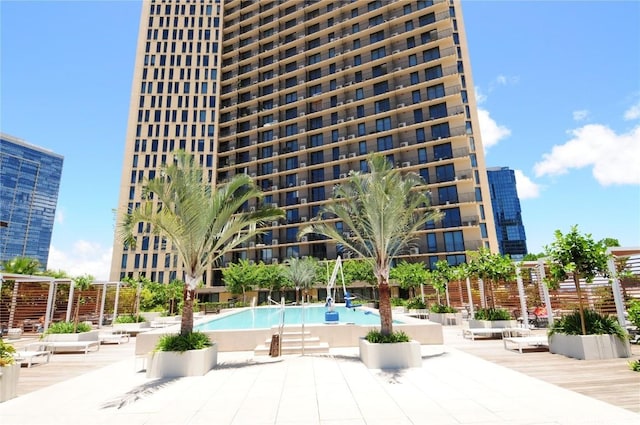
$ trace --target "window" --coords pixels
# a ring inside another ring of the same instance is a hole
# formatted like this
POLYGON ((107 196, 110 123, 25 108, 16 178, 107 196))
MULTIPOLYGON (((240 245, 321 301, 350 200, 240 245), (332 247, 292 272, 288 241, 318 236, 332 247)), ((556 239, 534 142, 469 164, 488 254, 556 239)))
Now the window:
POLYGON ((418 162, 422 164, 427 163, 427 156, 426 149, 424 148, 419 148, 418 151, 418 162))
POLYGON ((363 88, 357 88, 356 91, 355 96, 356 94, 356 100, 360 100, 364 98, 364 93, 363 88))
POLYGON ((323 124, 323 120, 322 117, 316 117, 309 120, 309 126, 311 130, 316 129, 322 128, 323 124))
MULTIPOLYGON (((297 92, 293 92, 285 95, 285 104, 288 104, 297 101, 297 92)), ((269 103, 272 103, 272 101, 269 101, 269 103)))
POLYGON ((447 232, 443 233, 445 245, 445 251, 450 252, 459 251, 463 251, 465 250, 464 246, 464 242, 463 238, 462 231, 456 231, 452 232, 447 232))
POLYGON ((374 105, 375 107, 375 114, 379 113, 386 112, 390 110, 390 103, 389 99, 383 99, 379 101, 376 101, 374 105))
POLYGON ((375 96, 388 92, 388 81, 384 81, 379 83, 374 84, 374 94, 375 96))
POLYGON ((412 92, 412 102, 415 103, 419 103, 421 102, 421 98, 420 91, 418 90, 416 90, 412 92))
POLYGON ((436 21, 435 14, 433 12, 419 17, 419 25, 421 26, 425 26, 435 22, 436 21))
POLYGON ((367 145, 366 141, 360 141, 358 147, 358 152, 360 155, 364 155, 367 154, 367 145))
POLYGON ((385 136, 377 139, 377 150, 380 151, 388 150, 393 148, 393 143, 392 136, 385 136))
POLYGON ((369 27, 370 27, 381 24, 384 22, 383 15, 378 15, 369 19, 369 27))
POLYGON ((413 111, 414 117, 414 122, 417 123, 423 122, 423 113, 422 109, 416 109, 413 111))
POLYGON ((417 84, 420 82, 418 72, 412 72, 410 75, 410 82, 412 85, 417 84))
POLYGON ((415 47, 415 39, 414 37, 410 37, 406 39, 407 49, 411 49, 411 48, 415 47))
POLYGON ((430 100, 442 97, 446 96, 445 95, 445 91, 444 84, 437 84, 439 85, 432 86, 427 88, 427 99, 430 100))
POLYGON ((380 41, 384 40, 385 36, 384 35, 384 30, 382 30, 371 34, 370 37, 370 44, 373 44, 379 41, 380 41))
POLYGON ((423 52, 423 62, 427 62, 440 58, 440 54, 439 47, 434 47, 423 52))
POLYGON ((436 236, 434 233, 430 233, 426 235, 426 238, 427 252, 432 253, 438 252, 437 251, 437 243, 436 236))
POLYGON ((442 77, 443 76, 442 72, 442 68, 441 65, 439 65, 425 69, 425 78, 427 81, 430 80, 442 77))
POLYGON ((444 205, 450 203, 458 203, 458 196, 457 187, 454 185, 450 186, 446 186, 438 188, 438 199, 440 205, 444 205))
POLYGON ((371 51, 371 59, 372 61, 375 60, 382 58, 386 56, 386 51, 384 46, 379 48, 378 48, 371 51))
POLYGON ((429 107, 429 119, 435 119, 442 118, 447 116, 447 113, 446 102, 444 103, 437 104, 429 107))
POLYGON ((432 140, 449 137, 450 136, 449 123, 441 123, 443 124, 438 124, 431 126, 432 140))
POLYGON ((320 68, 316 69, 315 69, 308 72, 308 79, 309 81, 321 78, 322 75, 321 70, 320 68))
POLYGON ((409 66, 413 66, 417 65, 417 56, 414 54, 413 54, 409 56, 409 66))
POLYGON ((454 167, 451 163, 446 165, 438 166, 436 168, 436 178, 438 183, 443 182, 453 181, 455 176, 455 172, 454 167))

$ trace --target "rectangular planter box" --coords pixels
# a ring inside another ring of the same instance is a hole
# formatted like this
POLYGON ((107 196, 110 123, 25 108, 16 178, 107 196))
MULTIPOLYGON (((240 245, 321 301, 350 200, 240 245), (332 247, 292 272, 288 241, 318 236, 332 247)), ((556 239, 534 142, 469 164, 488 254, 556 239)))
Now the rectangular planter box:
POLYGON ((43 340, 49 342, 60 341, 64 342, 77 341, 98 341, 100 330, 93 330, 88 332, 75 333, 55 334, 48 334, 44 336, 43 340))
POLYGON ((397 369, 417 367, 422 367, 422 361, 420 343, 416 341, 397 343, 370 343, 364 338, 359 338, 360 359, 368 368, 375 369, 397 369))
POLYGON ((480 320, 471 319, 469 322, 469 328, 515 328, 519 326, 517 320, 496 320, 492 321, 486 320, 480 320))
POLYGON ((206 374, 217 365, 217 347, 215 342, 213 346, 199 350, 191 350, 183 352, 155 351, 148 354, 146 374, 147 378, 170 378, 192 376, 201 376, 206 374))
POLYGON ((444 325, 462 325, 462 317, 461 313, 439 313, 429 312, 429 320, 444 325))
POLYGON ((0 367, 0 402, 6 401, 16 397, 17 395, 17 386, 20 370, 20 363, 16 363, 8 366, 0 367))
POLYGON ((623 341, 613 335, 577 335, 555 334, 549 337, 549 352, 556 354, 561 354, 573 358, 584 360, 596 360, 618 358, 627 358, 631 356, 631 350, 629 341, 623 341))

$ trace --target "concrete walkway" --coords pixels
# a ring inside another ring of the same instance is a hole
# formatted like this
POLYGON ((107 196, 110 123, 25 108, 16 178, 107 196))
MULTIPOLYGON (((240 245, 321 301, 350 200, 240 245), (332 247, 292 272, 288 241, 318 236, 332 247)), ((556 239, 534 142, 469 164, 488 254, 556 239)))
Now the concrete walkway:
POLYGON ((0 404, 0 424, 58 424, 73 425, 106 424, 216 424, 242 425, 275 424, 379 425, 400 424, 598 424, 635 425, 640 423, 640 415, 525 375, 446 346, 422 346, 423 367, 401 370, 369 370, 361 363, 356 349, 333 349, 330 356, 287 356, 280 358, 255 358, 252 352, 219 353, 219 366, 205 376, 166 380, 151 380, 137 370, 134 359, 130 358, 0 404))

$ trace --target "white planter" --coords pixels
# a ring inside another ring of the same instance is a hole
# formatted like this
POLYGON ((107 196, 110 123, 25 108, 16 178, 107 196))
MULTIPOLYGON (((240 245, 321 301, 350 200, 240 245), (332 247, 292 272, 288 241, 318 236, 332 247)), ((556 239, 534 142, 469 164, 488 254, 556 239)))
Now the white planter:
POLYGON ((469 322, 469 328, 515 328, 519 326, 517 320, 496 320, 492 321, 486 320, 480 320, 471 319, 469 322))
POLYGON ((150 327, 150 322, 140 322, 136 323, 113 323, 113 330, 119 330, 128 332, 133 333, 142 332, 150 330, 151 326, 150 327))
POLYGON ((370 343, 364 338, 359 338, 359 345, 360 359, 368 368, 375 369, 397 369, 417 367, 422 367, 422 360, 420 347, 420 343, 415 341, 396 343, 370 343))
POLYGON ((49 342, 64 342, 87 341, 98 341, 99 337, 100 330, 92 330, 92 331, 77 333, 51 334, 44 335, 43 340, 49 342))
POLYGON ((162 316, 162 312, 140 312, 140 316, 142 316, 145 320, 146 322, 150 322, 159 318, 162 316))
POLYGON ((217 365, 217 346, 214 342, 213 346, 199 350, 191 350, 183 352, 155 351, 148 354, 146 374, 147 378, 170 378, 190 376, 201 376, 206 374, 217 365))
POLYGON ((627 358, 631 356, 631 349, 629 341, 623 341, 613 335, 569 335, 556 333, 549 338, 549 352, 556 354, 561 354, 573 358, 584 360, 596 360, 618 358, 627 358))
POLYGON ((17 395, 17 386, 20 370, 20 363, 16 363, 8 366, 0 367, 0 402, 6 401, 16 397, 17 395))
POLYGON ((462 317, 461 313, 439 313, 429 312, 429 320, 444 325, 458 325, 462 324, 462 317))

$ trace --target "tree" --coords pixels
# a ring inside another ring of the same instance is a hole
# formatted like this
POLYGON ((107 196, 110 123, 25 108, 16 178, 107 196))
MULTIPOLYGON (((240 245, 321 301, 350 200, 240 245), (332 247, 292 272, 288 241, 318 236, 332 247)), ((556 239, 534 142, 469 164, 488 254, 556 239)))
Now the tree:
POLYGON ((285 278, 282 265, 276 264, 265 264, 261 261, 257 266, 256 278, 258 286, 264 289, 268 289, 268 297, 271 298, 272 292, 281 290, 283 286, 285 286, 287 282, 285 278))
POLYGON ((227 288, 232 294, 237 295, 242 294, 243 300, 243 304, 246 303, 246 291, 252 290, 254 285, 257 284, 257 266, 250 264, 249 260, 245 259, 240 259, 238 263, 232 263, 227 267, 222 270, 223 280, 227 288))
MULTIPOLYGON (((429 274, 429 280, 431 284, 437 292, 438 304, 442 304, 440 297, 444 294, 447 293, 449 281, 453 279, 453 274, 452 269, 448 262, 444 260, 440 260, 435 263, 435 269, 431 270, 429 274)), ((449 301, 448 296, 445 297, 447 306, 449 305, 449 301)))
POLYGON ((390 278, 397 281, 401 288, 410 291, 412 297, 416 297, 416 288, 425 283, 428 278, 428 271, 425 267, 424 263, 420 262, 414 263, 410 263, 403 260, 390 270, 390 278))
POLYGON ((378 153, 369 157, 367 163, 369 172, 352 172, 346 183, 336 187, 333 202, 322 207, 319 217, 314 218, 309 224, 301 229, 298 236, 314 233, 328 237, 345 248, 372 262, 380 297, 379 308, 381 327, 380 334, 387 336, 393 333, 389 282, 390 266, 393 258, 407 251, 416 241, 416 231, 421 229, 427 221, 440 219, 440 213, 430 207, 429 199, 426 192, 423 188, 424 182, 417 174, 410 172, 403 175, 399 169, 394 169, 386 158, 378 153), (318 220, 323 216, 334 217, 342 221, 344 228, 339 230, 332 224, 318 220))
POLYGON ((306 257, 302 259, 295 257, 285 260, 285 266, 282 270, 285 279, 286 279, 296 288, 296 304, 299 304, 299 292, 301 288, 303 291, 303 300, 308 291, 308 290, 316 280, 317 270, 319 266, 317 260, 311 257, 306 257))
POLYGON ((547 279, 547 284, 552 287, 556 287, 561 282, 567 279, 571 274, 575 285, 578 298, 582 334, 586 336, 586 330, 583 301, 580 283, 580 278, 584 278, 587 283, 591 283, 598 274, 609 278, 608 264, 607 243, 605 239, 597 242, 593 240, 591 234, 580 235, 577 225, 573 225, 568 233, 564 234, 559 230, 555 230, 555 241, 544 247, 549 267, 549 275, 547 279))
POLYGON ((262 197, 262 193, 247 174, 237 174, 230 181, 215 188, 205 178, 205 174, 192 155, 179 150, 169 165, 165 165, 157 177, 151 180, 146 180, 143 187, 143 203, 125 215, 119 226, 119 235, 125 245, 135 248, 137 240, 150 233, 167 238, 181 261, 184 275, 183 304, 180 334, 184 336, 193 331, 193 309, 196 287, 209 266, 215 264, 228 252, 264 232, 258 227, 285 215, 281 209, 265 207, 253 212, 243 212, 249 200, 262 197), (137 232, 139 222, 148 224, 142 232, 137 232))
POLYGON ((77 328, 79 321, 79 317, 80 305, 85 303, 85 300, 82 296, 82 292, 88 290, 91 286, 94 280, 93 276, 86 274, 85 275, 79 276, 72 279, 75 287, 77 291, 77 299, 73 323, 73 333, 77 332, 77 328))
POLYGON ((469 252, 471 259, 468 264, 470 274, 482 279, 489 294, 489 306, 495 309, 494 285, 501 280, 506 281, 513 281, 516 277, 516 270, 515 266, 509 257, 496 253, 491 253, 487 248, 481 248, 477 251, 469 252))
POLYGON ((3 261, 2 266, 4 272, 8 273, 26 275, 34 275, 38 274, 41 268, 41 265, 37 259, 26 257, 20 257, 20 256, 12 259, 3 261))

